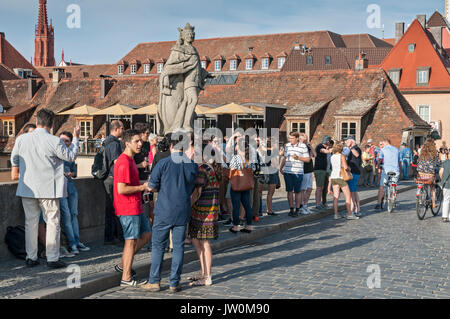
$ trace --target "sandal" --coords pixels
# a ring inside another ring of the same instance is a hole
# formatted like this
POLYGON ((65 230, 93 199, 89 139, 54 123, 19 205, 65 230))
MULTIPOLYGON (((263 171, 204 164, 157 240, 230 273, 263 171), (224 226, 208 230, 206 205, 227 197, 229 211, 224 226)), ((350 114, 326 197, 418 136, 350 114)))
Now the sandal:
POLYGON ((191 281, 193 282, 189 283, 189 286, 193 287, 194 286, 211 286, 212 284, 212 282, 211 277, 206 277, 203 279, 201 279, 197 281, 191 281))
POLYGON ((204 277, 202 273, 198 273, 200 274, 195 274, 197 275, 187 277, 186 279, 190 281, 195 281, 202 280, 204 277))

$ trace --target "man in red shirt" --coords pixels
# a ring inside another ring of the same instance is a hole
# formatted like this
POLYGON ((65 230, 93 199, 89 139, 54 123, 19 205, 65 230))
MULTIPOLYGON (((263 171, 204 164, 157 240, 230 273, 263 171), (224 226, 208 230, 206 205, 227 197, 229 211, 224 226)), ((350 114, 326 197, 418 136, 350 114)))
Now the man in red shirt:
POLYGON ((143 212, 141 197, 141 192, 150 191, 147 182, 141 185, 139 179, 139 173, 133 158, 135 154, 141 153, 142 141, 140 137, 140 132, 135 130, 127 130, 123 136, 123 141, 125 144, 125 150, 119 157, 114 166, 114 209, 120 220, 123 230, 125 242, 122 257, 122 263, 115 266, 115 270, 122 273, 121 286, 138 286, 138 282, 134 278, 135 273, 132 269, 132 265, 135 253, 141 249, 150 240, 151 230, 150 225, 148 220, 143 212))

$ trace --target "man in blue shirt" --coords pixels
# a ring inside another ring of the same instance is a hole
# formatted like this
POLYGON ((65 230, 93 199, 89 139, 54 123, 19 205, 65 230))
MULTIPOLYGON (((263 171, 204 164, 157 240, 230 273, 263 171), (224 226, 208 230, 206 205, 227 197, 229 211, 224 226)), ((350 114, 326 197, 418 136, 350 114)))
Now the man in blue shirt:
POLYGON ((381 140, 383 146, 382 147, 379 155, 379 159, 383 161, 383 167, 380 179, 380 185, 378 193, 378 202, 374 209, 381 209, 381 203, 384 192, 384 187, 388 180, 388 176, 387 173, 391 172, 395 172, 396 174, 393 179, 396 184, 399 178, 400 154, 398 149, 390 144, 390 141, 387 137, 381 140))
POLYGON ((177 292, 181 290, 180 282, 184 255, 184 247, 186 228, 190 218, 191 210, 191 196, 193 192, 198 171, 198 165, 188 158, 182 150, 180 139, 174 139, 172 134, 170 145, 171 156, 160 160, 157 165, 153 168, 150 178, 149 185, 151 192, 159 192, 154 211, 154 218, 152 232, 152 260, 148 284, 142 286, 143 289, 156 292, 160 290, 161 270, 165 248, 169 239, 170 230, 172 230, 173 251, 171 273, 169 279, 171 292, 177 292))
POLYGON ((402 167, 403 179, 408 180, 409 178, 409 172, 410 166, 412 159, 412 152, 410 148, 409 147, 408 148, 406 143, 402 143, 403 148, 400 151, 400 160, 402 167))

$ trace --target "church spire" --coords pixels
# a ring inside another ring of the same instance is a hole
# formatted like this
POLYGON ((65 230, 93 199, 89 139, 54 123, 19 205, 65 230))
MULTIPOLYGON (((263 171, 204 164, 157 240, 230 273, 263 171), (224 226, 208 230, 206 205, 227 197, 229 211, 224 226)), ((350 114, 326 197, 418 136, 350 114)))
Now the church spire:
POLYGON ((39 67, 48 66, 55 66, 54 51, 54 30, 53 26, 48 24, 47 9, 47 0, 39 0, 39 6, 38 23, 35 27, 35 51, 34 64, 39 67))
POLYGON ((36 28, 42 32, 44 31, 44 32, 48 30, 48 20, 47 13, 46 0, 39 0, 39 9, 38 28, 36 28))

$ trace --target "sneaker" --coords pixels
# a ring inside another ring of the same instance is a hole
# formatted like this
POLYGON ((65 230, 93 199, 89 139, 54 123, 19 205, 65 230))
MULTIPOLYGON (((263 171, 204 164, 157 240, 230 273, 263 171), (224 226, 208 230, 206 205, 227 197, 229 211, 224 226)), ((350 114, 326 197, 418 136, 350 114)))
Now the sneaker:
POLYGON ((309 214, 313 214, 313 212, 306 206, 304 206, 304 210, 309 214))
POLYGON ((86 246, 82 243, 79 243, 77 246, 80 252, 81 251, 86 252, 86 251, 90 251, 90 248, 86 246))
POLYGON ((334 219, 336 220, 341 219, 341 216, 339 215, 334 215, 334 219))
POLYGON ((148 283, 146 282, 148 281, 138 281, 132 278, 130 281, 127 281, 121 280, 120 286, 123 287, 135 287, 142 286, 148 283))
POLYGON ((34 261, 35 260, 30 259, 26 259, 26 267, 30 268, 36 266, 40 264, 40 263, 38 259, 34 261))
POLYGON ((304 215, 308 215, 309 214, 305 207, 303 205, 300 209, 300 214, 304 215))
POLYGON ((67 266, 63 261, 57 260, 59 261, 49 262, 47 260, 47 267, 50 268, 58 269, 61 268, 65 268, 67 266))
MULTIPOLYGON (((118 265, 120 264, 116 264, 114 268, 115 271, 121 273, 123 273, 123 269, 118 265)), ((136 271, 133 269, 131 269, 131 276, 134 277, 136 276, 136 271)))
POLYGON ((172 286, 170 286, 169 291, 171 293, 176 293, 182 290, 182 289, 181 285, 178 285, 174 287, 172 286))
POLYGON ((144 284, 139 287, 147 291, 154 292, 159 292, 161 290, 160 285, 159 283, 152 284, 148 283, 144 284))
POLYGON ((60 248, 60 256, 58 257, 63 258, 71 258, 75 257, 75 254, 70 252, 69 252, 64 246, 60 248))
POLYGON ((361 217, 362 216, 361 212, 354 212, 354 215, 358 217, 361 217))
POLYGON ((73 246, 75 247, 69 247, 68 252, 71 254, 78 255, 80 253, 77 247, 78 246, 73 246))
POLYGON ((229 218, 224 224, 224 226, 231 226, 233 223, 231 218, 229 218))
POLYGON ((294 212, 294 210, 291 210, 288 214, 288 216, 293 217, 298 217, 298 211, 297 208, 294 212))
POLYGON ((347 220, 358 220, 359 218, 359 217, 354 215, 354 214, 351 215, 346 217, 347 220))

